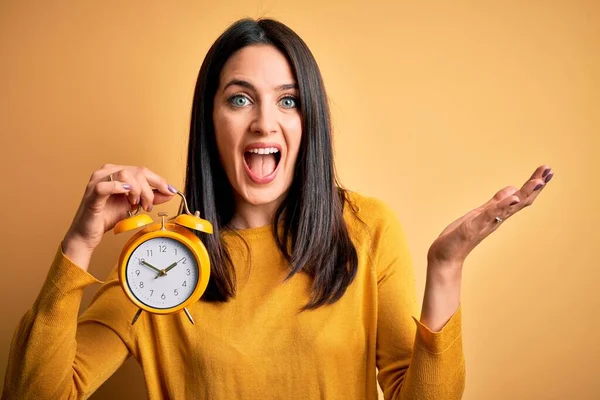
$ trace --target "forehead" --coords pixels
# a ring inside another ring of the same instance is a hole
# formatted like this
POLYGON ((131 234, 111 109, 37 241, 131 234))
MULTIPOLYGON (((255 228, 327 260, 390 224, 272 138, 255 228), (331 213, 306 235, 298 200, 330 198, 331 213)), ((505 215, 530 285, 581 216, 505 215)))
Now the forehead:
POLYGON ((295 83, 294 77, 291 67, 286 58, 277 48, 271 45, 250 45, 239 50, 232 55, 225 64, 221 72, 220 86, 224 85, 231 79, 241 79, 246 80, 258 86, 276 87, 284 84, 295 83))

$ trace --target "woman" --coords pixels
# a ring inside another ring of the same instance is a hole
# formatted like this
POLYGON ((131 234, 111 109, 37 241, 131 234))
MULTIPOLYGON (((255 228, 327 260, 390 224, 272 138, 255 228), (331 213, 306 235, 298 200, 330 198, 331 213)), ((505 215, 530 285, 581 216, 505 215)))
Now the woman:
POLYGON ((99 281, 87 273, 90 257, 104 235, 138 203, 146 210, 171 199, 176 189, 149 169, 107 164, 92 174, 77 213, 57 253, 39 297, 21 321, 14 336, 2 398, 86 398, 132 354, 142 364, 150 398, 259 399, 376 399, 378 380, 387 399, 459 399, 463 393, 465 374, 461 336, 460 285, 463 261, 472 249, 507 218, 533 202, 553 175, 547 166, 539 167, 521 189, 503 188, 488 202, 451 224, 432 245, 428 254, 427 281, 420 320, 413 319, 417 311, 413 272, 404 235, 393 212, 383 202, 341 189, 336 183, 333 165, 330 119, 323 84, 316 62, 303 41, 285 25, 271 20, 240 20, 223 33, 212 46, 201 67, 194 96, 185 191, 191 207, 214 224, 214 235, 202 236, 211 257, 211 281, 202 299, 190 309, 200 322, 192 326, 181 313, 162 317, 144 313, 135 325, 129 324, 137 308, 126 299, 113 272, 82 316, 76 319, 83 287, 99 281))

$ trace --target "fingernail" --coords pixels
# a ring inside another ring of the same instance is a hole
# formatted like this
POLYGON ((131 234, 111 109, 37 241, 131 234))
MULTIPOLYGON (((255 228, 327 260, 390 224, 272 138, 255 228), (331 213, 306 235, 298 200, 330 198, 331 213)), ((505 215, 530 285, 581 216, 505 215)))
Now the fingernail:
POLYGON ((509 205, 511 206, 515 205, 519 203, 519 201, 514 201, 509 205))
POLYGON ((549 168, 545 170, 542 175, 542 178, 546 177, 551 170, 550 168, 549 168))
POLYGON ((147 207, 147 211, 150 212, 152 211, 153 205, 151 204, 147 207))
POLYGON ((545 185, 542 184, 538 184, 534 189, 534 191, 536 191, 540 189, 545 185))
POLYGON ((129 190, 131 189, 131 185, 126 183, 125 183, 122 185, 124 189, 129 190))
POLYGON ((553 175, 553 173, 549 174, 545 179, 546 184, 547 183, 552 179, 553 175))
POLYGON ((170 183, 168 186, 168 190, 173 193, 177 193, 177 189, 173 186, 170 183))

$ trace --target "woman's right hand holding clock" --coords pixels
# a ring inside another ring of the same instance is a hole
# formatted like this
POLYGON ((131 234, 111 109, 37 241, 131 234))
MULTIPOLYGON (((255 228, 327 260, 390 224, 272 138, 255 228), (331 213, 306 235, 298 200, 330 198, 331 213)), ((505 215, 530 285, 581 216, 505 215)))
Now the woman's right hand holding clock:
POLYGON ((161 204, 171 199, 178 191, 162 177, 145 167, 105 164, 99 169, 93 172, 87 185, 82 199, 71 225, 62 242, 63 253, 72 261, 86 271, 93 252, 100 242, 105 232, 109 231, 121 220, 127 217, 129 211, 141 204, 142 209, 149 212, 154 204, 161 204))

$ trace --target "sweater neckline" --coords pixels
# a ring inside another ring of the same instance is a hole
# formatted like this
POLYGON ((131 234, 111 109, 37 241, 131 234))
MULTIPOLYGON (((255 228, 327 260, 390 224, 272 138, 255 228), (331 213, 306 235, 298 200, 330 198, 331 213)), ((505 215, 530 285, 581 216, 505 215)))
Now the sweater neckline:
POLYGON ((243 238, 247 238, 261 236, 272 235, 273 231, 273 224, 269 224, 263 226, 251 228, 239 229, 234 229, 228 228, 223 230, 222 232, 224 236, 242 236, 243 238))

